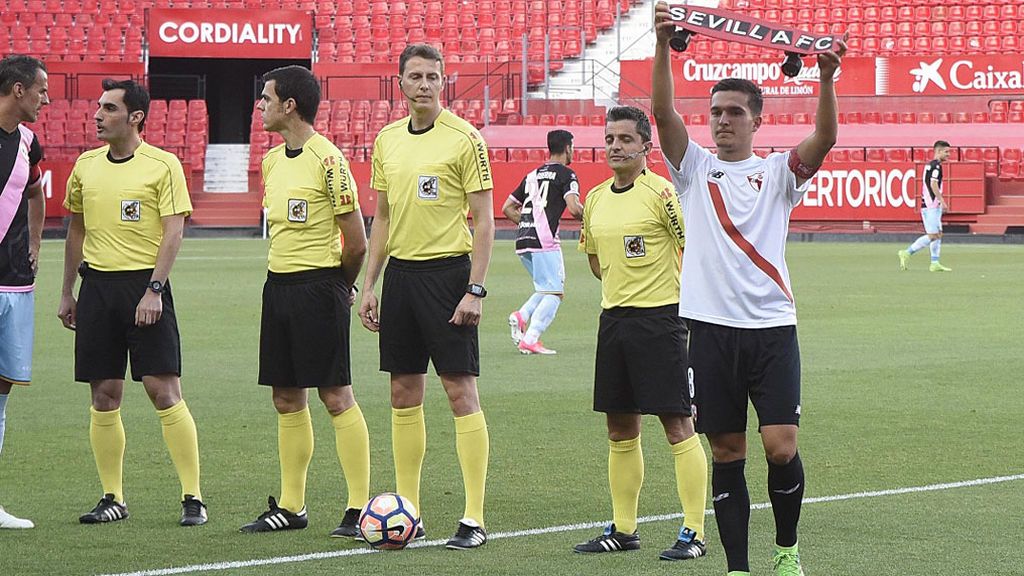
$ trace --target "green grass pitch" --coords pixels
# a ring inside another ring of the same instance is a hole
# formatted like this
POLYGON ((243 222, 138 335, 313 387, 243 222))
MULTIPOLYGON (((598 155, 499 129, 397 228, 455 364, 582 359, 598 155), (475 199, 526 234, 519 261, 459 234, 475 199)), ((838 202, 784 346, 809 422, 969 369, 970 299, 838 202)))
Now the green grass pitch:
MULTIPOLYGON (((237 528, 264 510, 267 495, 279 493, 275 414, 268 389, 255 385, 260 298, 267 244, 257 240, 185 240, 172 277, 183 342, 183 391, 199 428, 204 491, 212 519, 205 527, 178 528, 179 485, 162 440, 158 420, 140 385, 128 383, 122 412, 128 438, 124 485, 132 518, 109 526, 81 526, 76 517, 96 504, 101 491, 88 442, 88 386, 72 382, 72 336, 56 319, 64 244, 45 242, 36 297, 36 343, 33 386, 13 391, 8 408, 7 440, 0 466, 0 505, 37 522, 34 531, 0 531, 0 575, 111 574, 362 549, 326 536, 341 519, 345 490, 327 414, 317 400, 312 403, 316 443, 307 489, 310 528, 290 533, 242 535, 237 528)), ((946 244, 943 259, 954 273, 929 274, 926 253, 916 255, 910 272, 897 272, 897 244, 790 244, 788 258, 798 307, 803 361, 802 454, 808 478, 807 499, 1022 474, 1020 418, 1024 414, 1022 320, 1024 316, 1024 247, 946 244)), ((610 517, 606 470, 607 447, 602 416, 590 411, 599 286, 572 242, 566 242, 567 297, 544 341, 558 356, 525 358, 515 351, 507 334, 506 317, 532 289, 508 242, 496 243, 481 328, 482 370, 479 389, 491 432, 491 458, 487 497, 487 527, 492 534, 606 520, 610 517)), ((1019 574, 1024 478, 993 484, 807 503, 801 522, 801 553, 808 575, 1019 574)), ((570 547, 597 534, 596 528, 497 538, 478 551, 454 552, 435 546, 397 552, 330 557, 269 566, 245 564, 215 573, 267 576, 281 574, 652 574, 725 575, 725 562, 712 516, 707 517, 709 557, 681 564, 657 561, 657 553, 673 542, 679 519, 642 523, 642 551, 581 558, 570 547)), ((452 419, 439 383, 431 373, 426 401, 428 448, 423 473, 422 506, 430 541, 449 537, 463 509, 452 419)), ((377 370, 376 338, 352 321, 355 392, 371 431, 372 491, 393 490, 387 377, 377 370)), ((646 477, 640 503, 641 517, 678 512, 670 452, 654 418, 643 429, 646 477)), ((768 575, 773 529, 770 509, 752 511, 751 554, 753 574, 768 575)), ((764 454, 752 434, 747 473, 753 503, 766 502, 764 454)))

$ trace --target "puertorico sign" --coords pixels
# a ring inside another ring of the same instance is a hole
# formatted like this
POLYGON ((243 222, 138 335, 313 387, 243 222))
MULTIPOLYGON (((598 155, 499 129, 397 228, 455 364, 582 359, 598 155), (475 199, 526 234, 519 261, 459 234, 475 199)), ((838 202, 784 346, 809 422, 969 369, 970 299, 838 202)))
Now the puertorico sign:
POLYGON ((853 164, 828 164, 816 174, 801 201, 792 214, 792 220, 850 220, 911 221, 917 218, 915 206, 920 193, 920 186, 914 164, 909 163, 857 163, 853 164))
POLYGON ((149 10, 150 55, 158 57, 255 58, 284 58, 309 59, 311 55, 312 35, 312 18, 308 12, 296 10, 189 9, 154 9, 149 10))

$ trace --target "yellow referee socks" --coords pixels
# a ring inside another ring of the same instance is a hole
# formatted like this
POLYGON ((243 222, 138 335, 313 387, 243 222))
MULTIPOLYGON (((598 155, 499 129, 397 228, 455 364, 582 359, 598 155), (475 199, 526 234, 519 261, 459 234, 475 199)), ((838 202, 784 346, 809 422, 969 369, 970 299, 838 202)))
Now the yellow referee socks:
POLYGON ((630 535, 637 530, 637 517, 638 501, 644 475, 644 464, 640 440, 639 436, 632 439, 620 441, 609 440, 609 451, 608 474, 613 507, 613 521, 617 531, 630 535))
POLYGON ((173 406, 163 410, 157 410, 161 423, 163 436, 181 483, 183 501, 185 494, 190 494, 201 501, 199 452, 196 425, 184 399, 173 406))
POLYGON ((422 515, 419 499, 420 477, 426 446, 426 435, 423 405, 406 408, 392 408, 392 440, 397 492, 409 500, 422 515))
POLYGON ((689 438, 671 446, 674 460, 678 495, 683 508, 684 518, 684 526, 696 532, 698 539, 704 541, 704 526, 708 469, 707 458, 698 435, 689 438))
POLYGON ((370 466, 368 430, 360 408, 358 404, 331 418, 336 434, 336 449, 348 489, 348 499, 347 508, 362 509, 369 499, 370 466))
POLYGON ((125 434, 120 415, 120 409, 102 412, 90 407, 90 441, 104 494, 111 493, 117 502, 124 503, 122 479, 123 461, 125 449, 125 434))
POLYGON ((281 473, 281 496, 278 506, 296 514, 303 510, 307 471, 314 448, 314 439, 310 413, 308 406, 301 411, 279 415, 279 454, 281 473))
POLYGON ((464 481, 465 495, 465 505, 464 518, 475 520, 480 526, 484 526, 483 510, 489 454, 489 436, 483 411, 454 418, 456 431, 456 446, 464 481))

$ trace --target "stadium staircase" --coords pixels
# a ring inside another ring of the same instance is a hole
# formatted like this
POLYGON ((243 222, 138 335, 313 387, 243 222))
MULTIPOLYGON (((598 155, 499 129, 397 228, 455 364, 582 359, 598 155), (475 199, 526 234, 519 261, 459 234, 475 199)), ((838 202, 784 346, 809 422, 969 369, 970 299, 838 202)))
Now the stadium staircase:
POLYGON ((210 144, 207 150, 206 159, 206 169, 201 194, 192 193, 193 211, 190 223, 195 226, 225 228, 259 226, 261 219, 262 201, 259 192, 250 192, 249 158, 250 154, 249 144, 210 144))

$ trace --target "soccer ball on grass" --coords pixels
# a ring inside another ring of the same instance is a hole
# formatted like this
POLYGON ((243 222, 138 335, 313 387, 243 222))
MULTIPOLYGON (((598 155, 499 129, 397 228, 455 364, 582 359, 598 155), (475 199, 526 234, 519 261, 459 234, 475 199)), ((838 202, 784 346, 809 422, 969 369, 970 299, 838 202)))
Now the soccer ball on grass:
POLYGON ((383 493, 371 498, 362 511, 359 518, 359 527, 366 542, 373 548, 394 550, 403 548, 413 540, 420 521, 416 509, 409 500, 395 493, 383 493))

